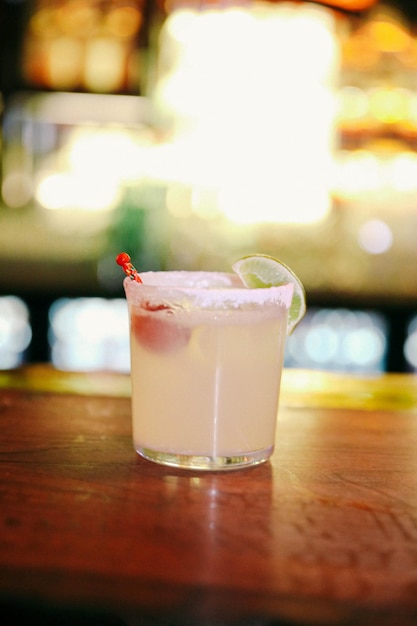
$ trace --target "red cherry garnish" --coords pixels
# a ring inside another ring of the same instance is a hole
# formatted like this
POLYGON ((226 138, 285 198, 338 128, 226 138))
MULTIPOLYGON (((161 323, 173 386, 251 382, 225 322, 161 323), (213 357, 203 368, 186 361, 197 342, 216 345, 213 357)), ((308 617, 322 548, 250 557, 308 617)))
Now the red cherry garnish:
MULTIPOLYGON (((133 314, 131 324, 131 331, 139 342, 145 347, 158 352, 170 352, 185 346, 188 342, 191 334, 191 330, 185 327, 177 326, 175 322, 164 319, 154 315, 137 315, 133 314)), ((162 304, 158 305, 152 305, 147 302, 142 306, 146 311, 157 312, 163 310, 167 310, 171 307, 162 304)))
POLYGON ((127 253, 123 252, 119 254, 118 254, 116 258, 116 263, 122 267, 130 263, 130 257, 127 253))
POLYGON ((116 259, 116 263, 121 266, 128 277, 137 282, 142 283, 142 281, 137 271, 134 267, 131 262, 130 256, 127 253, 123 252, 117 255, 116 259))

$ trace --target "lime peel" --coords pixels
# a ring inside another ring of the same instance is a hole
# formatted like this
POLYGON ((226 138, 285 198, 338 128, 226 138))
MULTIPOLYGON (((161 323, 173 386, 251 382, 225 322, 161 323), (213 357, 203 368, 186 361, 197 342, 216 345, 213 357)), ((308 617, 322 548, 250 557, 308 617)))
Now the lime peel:
POLYGON ((293 297, 289 311, 287 331, 290 335, 304 316, 306 311, 306 296, 304 288, 301 282, 294 272, 283 262, 271 256, 262 254, 244 256, 233 264, 232 268, 240 278, 245 286, 249 288, 266 288, 291 283, 294 287, 293 297))

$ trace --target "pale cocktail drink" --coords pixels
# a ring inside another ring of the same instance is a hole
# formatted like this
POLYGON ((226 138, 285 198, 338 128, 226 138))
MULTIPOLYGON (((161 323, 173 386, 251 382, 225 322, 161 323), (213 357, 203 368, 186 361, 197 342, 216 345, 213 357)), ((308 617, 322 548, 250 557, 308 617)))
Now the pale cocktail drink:
POLYGON ((288 311, 293 293, 293 284, 263 289, 247 289, 236 275, 211 272, 141 272, 142 284, 126 278, 124 284, 128 301, 131 333, 132 410, 134 447, 143 456, 156 462, 182 467, 213 470, 245 466, 266 460, 272 453, 274 445, 280 383, 287 330, 288 311))

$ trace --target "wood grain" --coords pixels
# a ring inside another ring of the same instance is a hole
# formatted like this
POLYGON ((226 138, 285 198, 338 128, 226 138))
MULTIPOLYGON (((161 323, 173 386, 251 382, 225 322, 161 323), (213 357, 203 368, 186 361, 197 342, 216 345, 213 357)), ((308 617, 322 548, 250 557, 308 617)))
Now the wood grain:
MULTIPOLYGON (((61 393, 5 385, 0 390, 0 601, 12 624, 38 614, 43 625, 65 613, 68 623, 167 624, 179 625, 361 624, 404 625, 417 623, 417 414, 411 410, 320 408, 316 402, 281 406, 276 449, 271 462, 253 468, 223 473, 201 473, 169 469, 147 462, 136 455, 131 445, 130 400, 124 395, 61 393)), ((416 384, 413 376, 403 378, 403 386, 416 384)), ((386 391, 390 384, 389 375, 381 383, 386 391)))

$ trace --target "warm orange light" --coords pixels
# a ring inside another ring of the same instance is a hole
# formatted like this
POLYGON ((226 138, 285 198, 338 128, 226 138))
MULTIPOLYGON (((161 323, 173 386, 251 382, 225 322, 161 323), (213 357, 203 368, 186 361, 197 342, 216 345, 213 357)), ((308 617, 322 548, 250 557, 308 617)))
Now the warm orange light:
POLYGON ((403 50, 407 47, 410 38, 408 34, 400 24, 380 19, 370 23, 368 30, 369 34, 373 41, 375 46, 380 50, 384 52, 399 52, 403 50))
POLYGON ((29 26, 31 31, 36 35, 42 37, 52 36, 55 32, 54 26, 55 12, 53 9, 48 8, 44 8, 37 11, 30 19, 29 26))
POLYGON ((365 69, 372 68, 378 61, 380 57, 380 52, 376 48, 369 45, 369 38, 363 32, 359 32, 344 40, 341 45, 344 67, 354 66, 356 68, 361 68, 365 69))
POLYGON ((101 16, 99 7, 90 2, 86 2, 86 0, 73 0, 70 2, 65 2, 56 11, 56 20, 62 32, 74 36, 83 37, 92 36, 99 26, 101 16))
POLYGON ((48 52, 45 63, 48 79, 48 83, 53 89, 60 90, 73 89, 77 87, 81 78, 81 73, 80 68, 82 67, 83 55, 83 49, 79 39, 68 37, 59 37, 50 40, 48 47, 48 52))
POLYGON ((117 37, 126 38, 131 37, 139 31, 142 21, 142 15, 137 8, 130 6, 120 6, 122 7, 117 7, 110 11, 106 20, 106 25, 110 33, 117 37))
POLYGON ((361 11, 369 8, 377 4, 378 0, 330 0, 322 2, 324 4, 345 10, 350 11, 361 11))
POLYGON ((398 56, 402 63, 408 68, 413 69, 417 69, 417 40, 411 36, 408 46, 398 54, 398 56))

